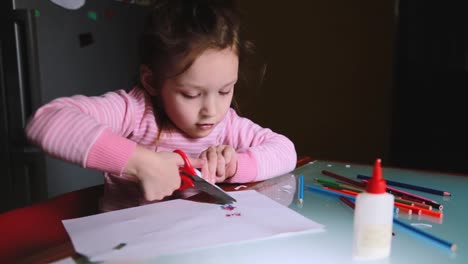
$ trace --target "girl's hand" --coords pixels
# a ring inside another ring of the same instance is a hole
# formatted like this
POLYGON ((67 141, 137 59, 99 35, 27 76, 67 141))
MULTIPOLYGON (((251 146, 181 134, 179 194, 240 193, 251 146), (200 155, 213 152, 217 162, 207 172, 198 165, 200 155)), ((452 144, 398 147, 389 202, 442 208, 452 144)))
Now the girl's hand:
MULTIPOLYGON (((182 158, 179 154, 171 152, 154 152, 143 147, 137 146, 126 167, 124 173, 136 176, 140 181, 144 194, 145 199, 149 201, 156 200, 160 200, 167 196, 170 196, 176 190, 180 188, 181 180, 179 173, 179 167, 183 166, 184 162, 182 158)), ((202 167, 202 172, 207 170, 206 161, 202 159, 189 159, 194 167, 202 167)))
MULTIPOLYGON (((217 146, 213 146, 204 151, 200 154, 200 158, 207 160, 208 172, 211 177, 211 182, 222 182, 228 178, 234 176, 237 170, 237 154, 235 150, 229 145, 221 145, 217 146)), ((209 179, 209 177, 203 177, 209 179)))

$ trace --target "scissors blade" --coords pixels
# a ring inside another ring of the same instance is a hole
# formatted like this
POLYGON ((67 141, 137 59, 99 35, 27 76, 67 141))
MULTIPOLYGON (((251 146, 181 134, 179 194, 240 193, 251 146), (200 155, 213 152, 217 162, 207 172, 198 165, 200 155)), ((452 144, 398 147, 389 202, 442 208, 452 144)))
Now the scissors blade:
POLYGON ((225 204, 228 204, 233 202, 237 202, 235 198, 234 198, 228 194, 222 189, 219 187, 208 182, 204 179, 198 176, 194 175, 187 175, 185 172, 184 174, 192 178, 194 185, 194 187, 198 190, 202 191, 216 198, 221 202, 225 204))

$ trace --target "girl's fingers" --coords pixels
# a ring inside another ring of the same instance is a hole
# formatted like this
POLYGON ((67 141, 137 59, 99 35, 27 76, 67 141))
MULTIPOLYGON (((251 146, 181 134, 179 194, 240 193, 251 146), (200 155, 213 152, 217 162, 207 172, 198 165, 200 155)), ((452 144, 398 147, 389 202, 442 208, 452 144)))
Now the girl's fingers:
POLYGON ((199 158, 202 159, 207 160, 207 151, 204 151, 200 154, 199 158))
POLYGON ((206 163, 206 159, 200 158, 190 158, 190 162, 194 168, 202 168, 206 163))
MULTIPOLYGON (((202 171, 204 178, 213 183, 218 182, 222 182, 228 177, 233 175, 227 175, 226 173, 232 171, 233 163, 237 163, 234 150, 231 146, 227 145, 222 145, 218 146, 214 146, 210 147, 206 150, 200 154, 200 159, 206 159, 206 166, 205 171, 202 171)), ((233 165, 236 167, 236 164, 233 165)))
POLYGON ((226 176, 226 178, 232 177, 236 173, 237 167, 237 154, 233 148, 229 146, 229 150, 225 152, 227 153, 225 155, 229 157, 229 162, 226 161, 226 167, 225 165, 226 172, 225 170, 226 176))
POLYGON ((231 162, 233 151, 232 147, 228 146, 226 146, 222 151, 222 155, 224 158, 226 166, 227 165, 231 162))
POLYGON ((213 178, 210 174, 208 167, 208 163, 206 161, 205 164, 201 167, 201 171, 203 178, 211 183, 215 183, 213 182, 213 178))
POLYGON ((223 156, 220 154, 217 159, 216 177, 218 182, 224 180, 225 174, 225 164, 226 164, 223 156))
POLYGON ((194 168, 202 168, 206 163, 206 159, 200 158, 189 158, 189 159, 191 163, 194 168))
POLYGON ((207 153, 208 167, 211 175, 215 175, 216 171, 217 159, 217 155, 216 150, 212 147, 210 147, 207 151, 207 153))

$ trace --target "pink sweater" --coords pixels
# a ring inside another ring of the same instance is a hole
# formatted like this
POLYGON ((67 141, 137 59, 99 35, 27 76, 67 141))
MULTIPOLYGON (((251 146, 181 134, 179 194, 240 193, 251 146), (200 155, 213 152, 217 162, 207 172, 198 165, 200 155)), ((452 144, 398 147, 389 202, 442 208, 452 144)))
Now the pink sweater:
POLYGON ((28 138, 51 156, 88 168, 96 169, 105 172, 105 192, 100 208, 106 211, 140 205, 144 199, 136 178, 122 173, 137 144, 155 151, 171 151, 181 148, 188 156, 196 157, 208 147, 223 144, 232 146, 238 153, 238 171, 229 181, 238 183, 262 180, 286 173, 294 169, 297 157, 293 143, 286 137, 259 126, 248 119, 240 117, 231 108, 225 117, 207 137, 195 139, 186 137, 183 133, 177 131, 162 134, 160 142, 156 145, 158 129, 149 95, 137 87, 128 92, 121 90, 94 97, 76 96, 56 99, 40 108, 28 123, 26 130, 28 138))

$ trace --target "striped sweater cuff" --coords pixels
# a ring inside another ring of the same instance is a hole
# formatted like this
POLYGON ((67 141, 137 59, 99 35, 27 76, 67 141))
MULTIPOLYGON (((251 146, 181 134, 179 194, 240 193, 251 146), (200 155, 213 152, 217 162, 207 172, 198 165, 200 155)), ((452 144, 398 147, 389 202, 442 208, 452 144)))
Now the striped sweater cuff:
POLYGON ((245 183, 255 181, 256 178, 258 173, 257 167, 257 163, 256 159, 250 151, 245 152, 237 154, 237 170, 236 174, 232 177, 226 180, 226 182, 237 183, 245 183))
POLYGON ((106 129, 101 134, 97 139, 95 143, 90 149, 86 163, 86 168, 91 168, 110 173, 120 175, 127 164, 136 147, 136 143, 119 135, 117 135, 106 129))

